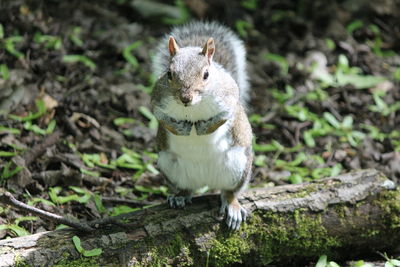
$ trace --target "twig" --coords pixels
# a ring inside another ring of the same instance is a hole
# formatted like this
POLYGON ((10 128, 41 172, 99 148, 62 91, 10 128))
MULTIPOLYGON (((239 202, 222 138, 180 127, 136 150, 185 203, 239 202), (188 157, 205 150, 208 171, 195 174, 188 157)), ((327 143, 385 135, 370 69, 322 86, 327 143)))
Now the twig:
POLYGON ((59 129, 53 133, 47 136, 42 143, 39 144, 29 151, 25 153, 24 157, 26 165, 27 166, 28 166, 39 157, 43 154, 44 154, 47 148, 55 144, 58 140, 61 137, 62 133, 59 129))
POLYGON ((43 218, 62 224, 69 226, 81 231, 86 232, 92 232, 96 230, 85 223, 75 222, 59 215, 48 212, 28 205, 14 198, 12 194, 8 192, 0 193, 0 202, 7 204, 27 212, 29 212, 43 218))

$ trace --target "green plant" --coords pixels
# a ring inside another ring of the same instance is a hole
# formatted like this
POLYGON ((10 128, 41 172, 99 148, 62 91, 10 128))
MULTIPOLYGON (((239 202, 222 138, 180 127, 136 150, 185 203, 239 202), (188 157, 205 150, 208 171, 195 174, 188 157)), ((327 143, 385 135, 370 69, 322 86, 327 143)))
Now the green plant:
POLYGON ((324 118, 328 121, 328 123, 332 125, 334 129, 334 134, 343 138, 344 138, 344 141, 348 141, 352 146, 356 147, 362 141, 365 136, 366 135, 362 132, 355 130, 353 130, 353 117, 349 115, 344 117, 342 122, 339 122, 331 113, 325 112, 323 114, 324 118))
POLYGON ((154 130, 157 129, 158 125, 158 122, 156 118, 153 114, 147 107, 143 106, 141 106, 140 108, 139 106, 139 111, 143 116, 149 120, 149 124, 148 125, 149 128, 154 130))
POLYGON ((16 174, 24 168, 21 166, 15 166, 16 167, 12 169, 12 166, 14 166, 14 163, 12 161, 8 161, 4 166, 2 170, 0 178, 0 182, 2 182, 16 174))
POLYGON ((59 196, 62 190, 62 187, 58 186, 57 187, 53 187, 49 188, 49 195, 50 199, 53 203, 60 204, 64 204, 71 201, 76 201, 80 203, 87 203, 91 197, 91 193, 88 191, 84 189, 77 187, 73 186, 69 186, 69 190, 70 189, 78 194, 72 194, 65 196, 59 196))
POLYGON ((384 266, 387 267, 400 267, 400 260, 391 258, 390 259, 386 253, 381 254, 384 258, 386 261, 384 266))
POLYGON ((24 117, 18 116, 11 114, 7 115, 11 118, 15 120, 24 122, 33 120, 39 118, 45 114, 46 113, 46 109, 44 101, 41 99, 37 99, 35 102, 36 106, 38 111, 33 113, 31 112, 29 112, 27 116, 24 117))
POLYGON ((44 35, 38 32, 36 32, 33 39, 36 42, 40 44, 44 44, 45 48, 58 50, 61 49, 62 45, 61 37, 49 35, 44 35))
POLYGON ((79 47, 83 46, 83 42, 80 37, 82 28, 80 27, 74 27, 69 35, 69 38, 75 45, 79 47))
POLYGON ((240 20, 236 20, 235 25, 236 30, 238 33, 242 38, 247 38, 248 36, 247 30, 248 32, 248 30, 253 28, 253 25, 250 23, 244 20, 238 19, 240 20))
POLYGON ((384 95, 384 92, 379 91, 375 91, 373 94, 373 98, 375 103, 374 105, 370 105, 368 108, 373 112, 379 113, 383 116, 388 116, 393 113, 399 110, 400 110, 400 101, 398 101, 391 105, 389 105, 380 97, 384 95))
POLYGON ((22 236, 26 236, 30 234, 27 230, 20 226, 19 225, 20 222, 27 221, 35 221, 39 218, 32 216, 22 216, 24 217, 20 217, 14 220, 14 223, 2 224, 0 226, 0 230, 7 230, 11 231, 12 234, 19 237, 22 236))
POLYGON ((9 71, 9 70, 6 64, 0 64, 0 74, 3 80, 8 80, 10 76, 9 71))
POLYGON ((367 75, 362 74, 362 70, 357 67, 350 67, 347 57, 343 55, 339 55, 336 70, 333 75, 327 72, 321 72, 317 69, 313 70, 313 74, 321 83, 321 87, 328 87, 330 86, 335 87, 339 87, 348 85, 352 85, 357 89, 365 89, 373 87, 387 79, 379 76, 367 75))
POLYGON ((332 261, 329 261, 328 263, 327 256, 325 255, 321 255, 315 267, 339 267, 341 266, 336 263, 332 261))
POLYGON ((178 8, 179 14, 178 16, 174 18, 170 17, 163 17, 162 19, 162 23, 170 25, 173 25, 182 24, 187 21, 190 17, 190 13, 186 6, 184 1, 182 0, 175 0, 175 6, 178 8))
POLYGON ((242 0, 240 3, 242 7, 243 7, 250 10, 256 10, 257 8, 258 0, 242 0))
POLYGON ((136 58, 137 57, 133 56, 131 52, 143 45, 143 41, 139 40, 140 41, 135 41, 135 42, 124 48, 122 54, 125 59, 135 70, 139 67, 139 63, 136 58))
POLYGON ((3 44, 6 51, 17 58, 20 59, 24 57, 24 54, 17 50, 15 46, 17 46, 15 45, 24 41, 24 38, 21 36, 12 36, 4 39, 3 40, 3 44))
POLYGON ((30 121, 26 121, 23 126, 24 126, 24 129, 34 132, 36 134, 41 135, 45 135, 50 134, 54 132, 56 126, 56 122, 55 120, 51 120, 48 125, 46 129, 43 129, 38 126, 39 125, 34 124, 30 121))
POLYGON ((281 74, 284 76, 287 76, 289 68, 289 64, 285 57, 282 56, 277 54, 270 53, 266 53, 265 55, 264 53, 264 58, 269 61, 275 62, 276 64, 280 66, 281 70, 281 74))
POLYGON ((62 59, 63 62, 70 63, 75 63, 80 62, 91 70, 94 71, 96 68, 96 64, 91 60, 87 57, 83 55, 64 55, 62 59))
POLYGON ((97 256, 102 254, 102 249, 100 248, 95 248, 91 250, 86 250, 82 247, 80 238, 77 236, 73 236, 72 239, 74 245, 76 249, 82 256, 86 257, 90 257, 97 256))

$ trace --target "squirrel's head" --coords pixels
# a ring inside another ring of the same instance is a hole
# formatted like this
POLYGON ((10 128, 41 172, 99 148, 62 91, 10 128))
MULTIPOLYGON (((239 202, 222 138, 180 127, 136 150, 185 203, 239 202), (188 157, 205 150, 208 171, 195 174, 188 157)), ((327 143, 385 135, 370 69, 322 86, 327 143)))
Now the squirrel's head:
POLYGON ((186 47, 180 48, 172 36, 169 39, 168 47, 171 58, 167 75, 170 86, 173 90, 174 97, 184 105, 187 106, 194 105, 200 102, 203 96, 206 92, 207 85, 211 78, 210 68, 212 63, 212 59, 215 51, 214 39, 210 37, 203 47, 204 48, 196 47, 186 47))

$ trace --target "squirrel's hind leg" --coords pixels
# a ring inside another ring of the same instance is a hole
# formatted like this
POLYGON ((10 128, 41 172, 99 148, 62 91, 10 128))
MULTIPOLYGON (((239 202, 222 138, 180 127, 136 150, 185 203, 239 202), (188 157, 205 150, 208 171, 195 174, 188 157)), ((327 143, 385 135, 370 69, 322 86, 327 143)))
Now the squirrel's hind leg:
POLYGON ((240 227, 241 223, 245 221, 247 217, 247 212, 240 204, 236 196, 233 191, 224 191, 222 192, 221 193, 221 206, 220 211, 221 215, 225 215, 226 213, 226 222, 229 228, 233 230, 238 230, 240 227))
POLYGON ((167 201, 170 207, 173 208, 182 208, 186 206, 186 204, 191 204, 192 197, 192 193, 194 193, 190 190, 180 190, 177 194, 171 195, 167 197, 167 201))

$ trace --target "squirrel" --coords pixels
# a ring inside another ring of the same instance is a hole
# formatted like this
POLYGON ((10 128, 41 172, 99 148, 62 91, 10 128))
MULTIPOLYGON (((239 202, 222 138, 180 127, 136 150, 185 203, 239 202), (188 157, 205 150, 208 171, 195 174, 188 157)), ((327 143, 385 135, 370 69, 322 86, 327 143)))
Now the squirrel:
POLYGON ((246 69, 246 52, 242 41, 228 28, 215 22, 193 22, 186 25, 174 28, 171 33, 162 39, 153 60, 153 72, 158 77, 151 96, 151 103, 153 112, 159 123, 156 139, 158 154, 158 166, 174 194, 166 199, 172 208, 181 208, 190 203, 193 192, 206 186, 210 189, 221 190, 221 215, 226 215, 226 223, 230 229, 237 230, 246 219, 247 212, 238 201, 238 196, 246 187, 250 179, 253 158, 252 143, 253 133, 244 107, 248 98, 248 83, 246 69))

